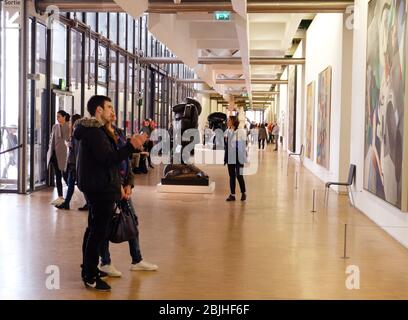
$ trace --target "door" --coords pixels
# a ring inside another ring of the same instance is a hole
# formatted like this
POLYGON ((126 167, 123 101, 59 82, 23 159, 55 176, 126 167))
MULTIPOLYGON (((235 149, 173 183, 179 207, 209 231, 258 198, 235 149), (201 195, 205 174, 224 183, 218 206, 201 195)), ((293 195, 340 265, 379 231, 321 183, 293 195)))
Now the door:
POLYGON ((47 173, 46 157, 49 139, 48 135, 47 124, 48 113, 47 106, 47 27, 35 21, 32 28, 31 46, 30 85, 30 108, 28 120, 28 132, 29 136, 28 143, 30 143, 29 170, 29 189, 33 191, 41 187, 46 185, 47 173))

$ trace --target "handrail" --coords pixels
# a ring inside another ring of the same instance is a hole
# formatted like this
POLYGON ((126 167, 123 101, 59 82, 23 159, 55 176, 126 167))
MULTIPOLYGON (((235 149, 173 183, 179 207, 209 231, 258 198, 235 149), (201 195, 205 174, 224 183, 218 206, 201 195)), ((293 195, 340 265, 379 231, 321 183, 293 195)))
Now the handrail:
POLYGON ((7 150, 3 151, 0 152, 0 155, 7 153, 11 151, 13 151, 17 149, 22 148, 23 145, 21 143, 20 145, 7 150))

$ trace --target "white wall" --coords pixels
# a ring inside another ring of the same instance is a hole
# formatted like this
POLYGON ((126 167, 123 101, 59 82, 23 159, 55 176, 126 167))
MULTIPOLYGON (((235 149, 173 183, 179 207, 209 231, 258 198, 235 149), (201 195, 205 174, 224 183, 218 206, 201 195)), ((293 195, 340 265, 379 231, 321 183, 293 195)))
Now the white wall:
POLYGON ((352 97, 350 151, 350 161, 357 166, 355 191, 354 194, 356 206, 370 218, 406 247, 408 247, 408 214, 403 212, 363 189, 364 151, 364 143, 365 105, 366 46, 367 32, 367 0, 355 0, 355 17, 353 63, 352 80, 352 97), (386 226, 395 226, 387 229, 386 226))
MULTIPOLYGON (((342 112, 350 113, 350 107, 344 99, 342 84, 343 82, 343 68, 351 68, 351 64, 343 64, 343 51, 352 50, 352 43, 343 41, 346 34, 352 32, 343 29, 343 14, 318 14, 315 18, 307 31, 306 46, 305 85, 309 84, 311 81, 315 81, 315 86, 316 90, 315 94, 314 145, 314 162, 305 157, 305 166, 323 181, 337 181, 345 175, 343 161, 348 168, 348 155, 341 155, 341 143, 345 143, 347 148, 348 142, 344 141, 344 137, 349 135, 347 124, 343 122, 345 118, 342 119, 342 112), (332 70, 332 84, 330 126, 330 168, 326 169, 315 162, 316 157, 317 127, 318 118, 317 120, 318 82, 318 74, 331 65, 332 70)), ((306 102, 306 92, 304 91, 303 96, 306 102)), ((306 106, 304 102, 303 106, 304 110, 306 106)))
MULTIPOLYGON (((282 150, 287 150, 288 123, 288 85, 279 85, 279 89, 278 110, 277 112, 278 124, 280 128, 280 134, 283 138, 282 150)), ((289 68, 285 68, 281 76, 281 80, 287 80, 288 78, 287 73, 289 68)))
MULTIPOLYGON (((304 128, 303 124, 303 120, 305 112, 304 109, 305 93, 305 66, 299 65, 297 68, 297 78, 296 89, 297 93, 296 98, 296 153, 300 152, 300 149, 303 142, 304 128)), ((293 56, 295 58, 303 58, 305 55, 305 42, 301 41, 298 47, 293 56)), ((294 158, 297 160, 300 158, 296 157, 294 158)))

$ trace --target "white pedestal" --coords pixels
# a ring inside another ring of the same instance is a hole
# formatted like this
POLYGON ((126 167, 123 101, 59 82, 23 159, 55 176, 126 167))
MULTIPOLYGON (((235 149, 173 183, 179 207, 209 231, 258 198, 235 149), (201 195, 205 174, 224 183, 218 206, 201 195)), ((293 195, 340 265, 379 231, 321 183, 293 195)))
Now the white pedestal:
POLYGON ((215 182, 210 182, 209 186, 204 186, 182 185, 162 185, 161 183, 157 184, 157 191, 161 193, 174 193, 195 194, 210 194, 214 192, 215 188, 215 182))

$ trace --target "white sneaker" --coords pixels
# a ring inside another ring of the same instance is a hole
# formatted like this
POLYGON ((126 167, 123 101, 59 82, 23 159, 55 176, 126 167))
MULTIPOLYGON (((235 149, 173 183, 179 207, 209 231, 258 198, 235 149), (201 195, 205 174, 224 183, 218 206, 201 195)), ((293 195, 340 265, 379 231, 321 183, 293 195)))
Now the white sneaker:
POLYGON ((158 267, 157 265, 141 260, 139 263, 130 265, 130 270, 133 271, 155 271, 159 268, 158 267))
POLYGON ((98 266, 99 270, 104 272, 108 274, 109 277, 121 277, 122 273, 118 270, 116 269, 114 265, 110 264, 111 265, 100 265, 98 266))
POLYGON ((55 205, 59 205, 63 203, 65 200, 63 197, 58 197, 58 198, 52 201, 51 204, 55 206, 55 205))

